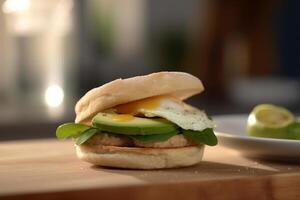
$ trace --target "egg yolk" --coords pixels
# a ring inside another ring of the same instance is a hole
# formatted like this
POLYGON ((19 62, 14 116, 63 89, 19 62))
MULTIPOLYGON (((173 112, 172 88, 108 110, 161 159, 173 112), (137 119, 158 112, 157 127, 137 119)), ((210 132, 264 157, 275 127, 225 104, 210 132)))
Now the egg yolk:
POLYGON ((154 109, 160 106, 160 102, 162 98, 163 97, 151 97, 145 99, 134 101, 130 103, 125 104, 117 106, 116 109, 118 113, 129 114, 133 115, 137 114, 138 110, 141 109, 154 109))
POLYGON ((170 98, 178 102, 183 102, 178 99, 174 97, 170 96, 154 96, 156 97, 152 97, 139 100, 135 101, 125 104, 117 106, 116 109, 118 113, 125 114, 136 115, 140 109, 144 109, 153 110, 159 107, 162 99, 170 98))
POLYGON ((112 120, 116 121, 121 122, 129 121, 134 119, 134 116, 127 114, 117 114, 112 116, 112 120))

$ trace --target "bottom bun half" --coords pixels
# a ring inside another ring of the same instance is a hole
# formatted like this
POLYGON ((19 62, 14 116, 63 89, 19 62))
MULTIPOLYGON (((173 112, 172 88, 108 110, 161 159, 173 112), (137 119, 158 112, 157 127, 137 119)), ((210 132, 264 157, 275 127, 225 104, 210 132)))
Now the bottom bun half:
POLYGON ((95 145, 76 145, 77 156, 82 160, 96 165, 108 167, 124 168, 133 169, 152 169, 175 168, 195 165, 201 161, 203 156, 204 149, 204 145, 198 146, 193 146, 178 148, 148 148, 126 147, 109 146, 95 145))

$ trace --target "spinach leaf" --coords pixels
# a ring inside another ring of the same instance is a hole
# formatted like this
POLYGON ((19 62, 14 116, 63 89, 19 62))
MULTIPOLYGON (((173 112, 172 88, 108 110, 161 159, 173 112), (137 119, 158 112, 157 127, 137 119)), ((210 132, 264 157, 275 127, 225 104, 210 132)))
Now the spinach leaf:
POLYGON ((180 132, 177 130, 169 133, 161 134, 144 135, 130 135, 131 138, 136 140, 140 142, 146 143, 151 142, 156 142, 165 141, 174 136, 178 133, 180 132))
POLYGON ((86 130, 76 138, 75 143, 78 145, 80 145, 87 141, 89 139, 97 133, 99 132, 99 129, 94 128, 90 128, 86 130))
POLYGON ((71 137, 76 137, 81 133, 85 131, 91 127, 82 124, 70 123, 65 123, 67 124, 60 125, 56 130, 56 137, 59 139, 65 139, 71 137))
POLYGON ((182 134, 187 137, 192 139, 194 141, 200 144, 205 144, 210 146, 214 146, 217 145, 218 141, 217 138, 214 133, 212 128, 208 128, 202 131, 184 130, 182 130, 182 134))

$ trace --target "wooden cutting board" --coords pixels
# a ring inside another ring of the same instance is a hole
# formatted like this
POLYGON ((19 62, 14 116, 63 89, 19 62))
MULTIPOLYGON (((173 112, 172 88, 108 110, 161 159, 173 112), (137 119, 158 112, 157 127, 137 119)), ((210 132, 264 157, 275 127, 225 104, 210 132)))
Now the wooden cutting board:
POLYGON ((186 168, 166 170, 127 170, 96 167, 84 162, 79 161, 76 157, 72 141, 60 141, 50 139, 46 140, 37 140, 10 142, 0 142, 0 199, 65 199, 141 199, 145 200, 152 199, 171 199, 175 200, 182 199, 300 199, 300 164, 268 162, 244 158, 232 151, 219 146, 211 148, 207 146, 203 162, 196 166, 186 168))

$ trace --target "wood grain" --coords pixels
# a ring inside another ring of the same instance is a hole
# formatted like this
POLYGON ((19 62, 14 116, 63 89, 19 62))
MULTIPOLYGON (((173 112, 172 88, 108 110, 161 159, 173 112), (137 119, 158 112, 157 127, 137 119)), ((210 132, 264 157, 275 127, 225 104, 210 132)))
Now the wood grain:
POLYGON ((33 140, 29 141, 9 142, 0 143, 0 199, 50 199, 81 199, 85 198, 124 199, 187 199, 238 199, 300 199, 300 164, 270 162, 247 159, 227 149, 221 147, 207 148, 203 162, 196 166, 186 168, 166 170, 126 170, 96 167, 80 161, 76 158, 72 141, 61 142, 54 140, 33 140))

